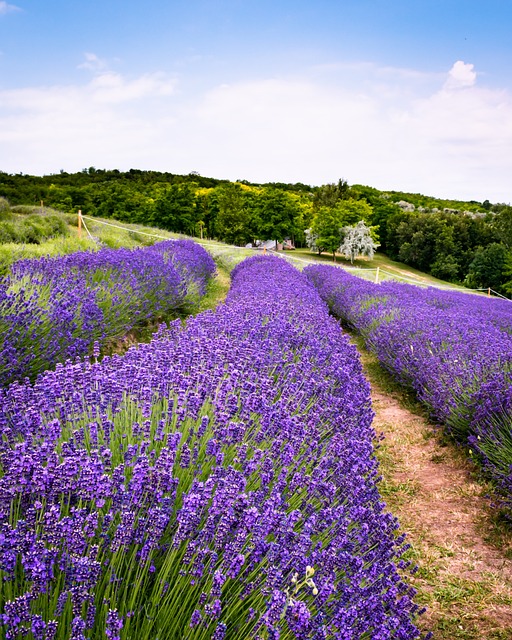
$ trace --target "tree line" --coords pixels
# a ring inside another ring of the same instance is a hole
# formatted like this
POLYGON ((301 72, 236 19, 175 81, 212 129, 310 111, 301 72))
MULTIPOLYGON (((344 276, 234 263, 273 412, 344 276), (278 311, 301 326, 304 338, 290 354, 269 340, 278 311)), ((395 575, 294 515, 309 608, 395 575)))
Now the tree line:
POLYGON ((377 247, 391 258, 421 270, 441 279, 475 288, 490 287, 503 294, 512 294, 512 207, 506 204, 470 201, 443 200, 423 195, 392 191, 385 192, 366 186, 349 184, 344 180, 320 186, 280 183, 257 184, 242 180, 234 182, 201 176, 195 172, 185 175, 132 169, 126 172, 91 168, 75 173, 62 172, 44 176, 0 173, 0 195, 12 205, 43 205, 69 213, 76 213, 78 209, 89 215, 151 225, 192 236, 215 238, 232 244, 243 245, 260 240, 292 239, 297 247, 309 245, 313 251, 351 255, 347 247, 357 235, 355 228, 359 225, 359 242, 371 252, 377 247))

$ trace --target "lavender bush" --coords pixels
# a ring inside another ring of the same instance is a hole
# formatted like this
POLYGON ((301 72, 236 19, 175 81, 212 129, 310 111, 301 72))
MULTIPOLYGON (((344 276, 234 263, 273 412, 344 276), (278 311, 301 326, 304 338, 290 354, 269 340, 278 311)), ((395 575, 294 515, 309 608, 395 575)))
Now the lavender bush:
POLYGON ((101 343, 121 337, 131 329, 144 323, 177 311, 192 303, 205 293, 206 283, 215 271, 215 264, 207 252, 197 244, 187 240, 161 242, 150 247, 135 249, 105 249, 95 252, 79 252, 61 257, 19 261, 12 265, 11 274, 0 281, 0 386, 18 379, 34 376, 60 362, 89 354, 95 342, 101 343))
POLYGON ((381 364, 402 382, 415 390, 420 400, 426 404, 434 418, 443 424, 455 438, 475 451, 498 484, 503 495, 503 504, 512 507, 512 304, 507 301, 461 293, 387 282, 376 285, 329 266, 317 265, 306 268, 305 273, 335 314, 364 335, 367 346, 375 352, 381 364))
POLYGON ((95 363, 68 363, 40 376, 34 384, 16 383, 0 392, 0 572, 0 623, 6 638, 61 639, 95 638, 282 639, 412 639, 420 636, 413 620, 418 613, 411 588, 401 579, 406 545, 395 518, 386 512, 379 496, 369 389, 355 350, 304 276, 277 257, 257 256, 236 267, 227 301, 217 309, 162 328, 152 342, 95 363))

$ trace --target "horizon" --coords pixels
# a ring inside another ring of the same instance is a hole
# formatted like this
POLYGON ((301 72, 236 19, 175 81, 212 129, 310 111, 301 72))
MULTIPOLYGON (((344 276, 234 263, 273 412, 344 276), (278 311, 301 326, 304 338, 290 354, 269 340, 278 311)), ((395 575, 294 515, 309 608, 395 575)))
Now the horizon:
MULTIPOLYGON (((69 172, 62 169, 57 172, 53 172, 45 174, 13 173, 3 172, 0 168, 0 174, 3 173, 14 177, 19 176, 33 178, 43 178, 65 174, 70 176, 82 173, 89 173, 102 172, 106 173, 113 172, 117 172, 121 174, 133 171, 138 172, 144 172, 167 173, 177 177, 187 177, 195 175, 206 180, 212 180, 221 182, 229 179, 219 178, 209 175, 203 175, 198 172, 180 173, 175 173, 171 171, 161 171, 153 169, 142 169, 135 167, 125 170, 121 170, 115 168, 94 167, 92 166, 83 168, 77 171, 69 172)), ((394 193, 403 195, 418 196, 424 197, 435 200, 440 200, 451 201, 470 204, 483 204, 484 201, 474 200, 462 200, 455 198, 443 198, 430 193, 410 192, 403 191, 396 189, 378 189, 369 184, 358 183, 348 184, 349 187, 359 187, 375 189, 381 193, 394 193)), ((336 184, 338 179, 331 183, 316 184, 312 184, 300 182, 292 183, 286 183, 279 181, 253 182, 240 177, 237 179, 228 181, 239 184, 245 184, 256 187, 265 187, 269 185, 277 185, 281 184, 292 187, 299 185, 315 189, 330 184, 336 184)), ((490 202, 491 205, 506 203, 490 202)))
POLYGON ((79 2, 20 0, 0 1, 0 172, 39 176, 82 171, 84 167, 113 166, 123 172, 131 168, 185 175, 195 172, 207 178, 263 184, 273 182, 319 186, 344 178, 349 183, 449 200, 508 203, 512 200, 508 182, 512 167, 512 48, 507 44, 512 8, 497 0, 484 3, 473 0, 418 1, 350 0, 320 0, 313 6, 304 0, 250 3, 239 0, 198 0, 142 3, 120 0, 79 2))

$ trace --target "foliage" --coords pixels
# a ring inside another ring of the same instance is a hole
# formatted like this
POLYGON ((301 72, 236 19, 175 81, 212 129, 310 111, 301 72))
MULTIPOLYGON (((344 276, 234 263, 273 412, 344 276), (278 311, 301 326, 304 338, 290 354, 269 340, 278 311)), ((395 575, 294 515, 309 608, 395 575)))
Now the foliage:
POLYGON ((353 198, 348 198, 337 203, 335 208, 339 212, 342 223, 342 226, 351 226, 356 224, 360 221, 367 223, 371 222, 373 211, 372 207, 365 200, 357 200, 353 198))
POLYGON ((298 222, 300 218, 300 211, 295 200, 290 197, 288 193, 275 189, 265 189, 258 198, 257 207, 257 228, 258 236, 263 239, 274 239, 277 247, 278 242, 290 237, 294 236, 298 229, 298 222))
POLYGON ((40 244, 42 241, 60 236, 64 236, 68 235, 68 227, 62 216, 49 214, 44 215, 40 214, 33 214, 26 216, 21 216, 11 213, 9 218, 5 214, 0 221, 0 244, 16 243, 23 244, 40 244))
MULTIPOLYGON (((378 229, 382 250, 393 259, 452 282, 463 283, 478 249, 499 242, 509 250, 512 246, 512 209, 510 205, 447 200, 396 191, 381 191, 364 185, 349 185, 345 180, 313 187, 300 183, 294 184, 272 183, 261 185, 242 180, 235 182, 203 177, 195 172, 185 175, 132 169, 127 172, 90 168, 74 174, 64 172, 41 177, 0 173, 0 196, 3 200, 1 218, 9 222, 9 213, 42 203, 75 215, 78 208, 88 215, 114 218, 126 222, 149 224, 191 236, 203 236, 241 245, 260 240, 293 238, 297 247, 304 246, 306 229, 322 240, 324 248, 316 244, 316 250, 335 253, 337 229, 362 221, 378 229), (323 225, 318 221, 327 209, 333 210, 323 225), (398 202, 406 202, 411 211, 403 211, 398 202), (314 229, 320 226, 329 228, 321 233, 314 229), (13 203, 10 212, 4 203, 8 201, 13 203)), ((495 290, 505 290, 505 284, 495 281, 489 283, 495 290)), ((12 227, 6 226, 3 234, 12 236, 12 227)))
POLYGON ((485 247, 481 247, 477 250, 474 258, 469 267, 468 274, 464 283, 469 287, 474 288, 493 288, 499 292, 504 291, 506 283, 510 278, 508 271, 511 261, 511 255, 503 244, 493 243, 485 247))
POLYGON ((371 218, 372 208, 364 201, 351 198, 338 198, 332 206, 320 206, 316 208, 314 217, 311 226, 307 231, 306 238, 307 243, 311 250, 320 253, 327 251, 332 253, 334 258, 342 243, 345 229, 361 221, 367 221, 371 218))
POLYGON ((400 211, 391 215, 387 220, 387 234, 386 243, 387 253, 391 258, 408 264, 423 271, 453 282, 463 282, 478 248, 489 244, 496 238, 494 229, 482 219, 443 213, 436 214, 400 211))
POLYGON ((313 199, 313 204, 315 209, 323 207, 333 208, 338 204, 340 200, 347 200, 350 196, 350 188, 346 180, 340 179, 337 184, 331 183, 321 186, 315 189, 313 199))
POLYGON ((10 205, 7 199, 3 197, 0 197, 0 220, 12 219, 12 217, 10 205))
POLYGON ((153 203, 153 209, 151 213, 151 222, 157 226, 167 230, 190 235, 194 234, 196 220, 195 213, 195 191, 190 183, 173 184, 159 192, 153 203))
POLYGON ((341 239, 341 229, 343 225, 341 211, 335 207, 322 207, 316 210, 311 227, 307 233, 307 239, 308 245, 313 251, 317 251, 319 254, 325 251, 331 252, 335 257, 335 253, 340 245, 341 239))
POLYGON ((497 232, 498 237, 508 250, 512 250, 512 206, 508 205, 500 207, 500 208, 493 221, 493 225, 497 232))
POLYGON ((215 224, 215 235, 221 238, 230 244, 243 245, 253 240, 255 236, 255 223, 250 218, 249 212, 247 191, 243 190, 242 186, 234 183, 224 185, 217 189, 216 198, 218 205, 218 212, 215 224))

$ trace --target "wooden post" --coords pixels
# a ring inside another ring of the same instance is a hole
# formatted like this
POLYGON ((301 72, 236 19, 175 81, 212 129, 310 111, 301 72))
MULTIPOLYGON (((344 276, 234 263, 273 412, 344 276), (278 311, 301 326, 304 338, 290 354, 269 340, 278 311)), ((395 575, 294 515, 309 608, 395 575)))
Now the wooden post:
POLYGON ((378 284, 379 282, 379 267, 377 267, 376 270, 375 283, 378 284))
POLYGON ((81 210, 78 210, 78 235, 79 239, 81 239, 82 221, 82 215, 81 210))
POLYGON ((492 289, 488 288, 488 297, 491 297, 491 290, 492 289))

